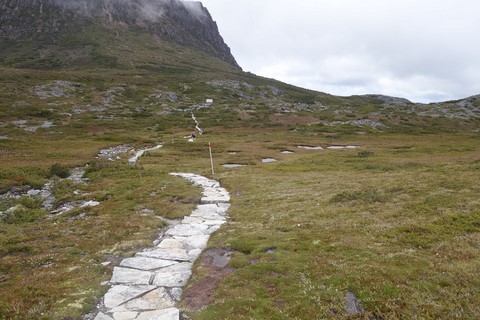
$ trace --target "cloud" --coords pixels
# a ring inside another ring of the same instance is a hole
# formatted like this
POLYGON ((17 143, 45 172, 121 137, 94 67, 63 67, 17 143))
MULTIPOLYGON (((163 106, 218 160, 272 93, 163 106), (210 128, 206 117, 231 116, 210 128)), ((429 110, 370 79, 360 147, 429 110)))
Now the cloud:
POLYGON ((244 69, 262 75, 317 90, 342 95, 373 93, 402 96, 415 101, 435 101, 460 98, 480 93, 480 44, 474 39, 474 31, 480 29, 480 20, 476 17, 480 9, 480 2, 473 0, 444 1, 424 0, 362 0, 305 0, 295 3, 285 0, 241 0, 204 0, 203 2, 219 25, 220 32, 239 63, 244 69))
POLYGON ((201 2, 195 1, 188 1, 180 0, 180 2, 194 18, 201 19, 205 17, 206 17, 206 12, 201 2))

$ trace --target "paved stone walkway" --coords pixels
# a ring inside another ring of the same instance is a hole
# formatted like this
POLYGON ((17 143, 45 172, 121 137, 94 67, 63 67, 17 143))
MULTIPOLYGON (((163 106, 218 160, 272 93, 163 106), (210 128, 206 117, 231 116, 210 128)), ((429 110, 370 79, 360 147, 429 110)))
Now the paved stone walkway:
POLYGON ((150 248, 138 253, 133 257, 124 259, 119 266, 115 267, 110 281, 111 289, 104 295, 103 304, 94 320, 180 320, 180 311, 175 306, 181 297, 183 287, 191 276, 193 263, 206 247, 210 235, 217 230, 226 222, 226 213, 230 205, 229 203, 230 197, 228 191, 221 187, 218 182, 199 175, 184 173, 171 173, 173 175, 185 178, 195 185, 204 188, 201 203, 189 216, 184 218, 181 223, 174 226, 167 230, 156 247, 150 248))

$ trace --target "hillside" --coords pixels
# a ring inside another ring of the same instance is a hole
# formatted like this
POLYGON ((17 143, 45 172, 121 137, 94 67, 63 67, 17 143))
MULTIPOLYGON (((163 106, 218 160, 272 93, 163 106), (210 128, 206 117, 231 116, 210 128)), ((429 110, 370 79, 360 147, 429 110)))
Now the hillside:
MULTIPOLYGON (((109 0, 99 1, 29 0, 1 0, 0 5, 2 12, 0 23, 1 53, 4 63, 21 67, 49 68, 79 65, 96 65, 125 66, 132 61, 119 60, 129 49, 117 46, 121 43, 130 44, 121 36, 125 33, 134 36, 142 34, 151 35, 147 46, 162 47, 161 43, 156 43, 155 38, 197 49, 216 57, 234 66, 239 67, 220 35, 216 24, 200 2, 184 2, 173 0, 151 1, 153 0, 121 1, 109 0)), ((149 62, 147 57, 142 63, 149 62)))
MULTIPOLYGON (((231 195, 227 222, 211 236, 206 250, 194 264, 192 276, 181 294, 175 291, 182 314, 193 319, 432 319, 479 319, 480 206, 478 202, 480 95, 443 103, 419 104, 400 98, 375 95, 340 97, 301 88, 241 71, 207 9, 198 2, 139 0, 66 1, 54 0, 0 0, 0 319, 94 319, 115 267, 123 261, 148 247, 201 203, 201 189, 169 173, 190 172, 217 180, 231 195), (212 149, 215 174, 211 172, 208 144, 212 149), (149 149, 136 163, 129 160, 141 151, 149 149), (196 139, 189 141, 190 132, 196 131, 196 139)), ((138 319, 133 313, 118 315, 118 319, 138 319)))

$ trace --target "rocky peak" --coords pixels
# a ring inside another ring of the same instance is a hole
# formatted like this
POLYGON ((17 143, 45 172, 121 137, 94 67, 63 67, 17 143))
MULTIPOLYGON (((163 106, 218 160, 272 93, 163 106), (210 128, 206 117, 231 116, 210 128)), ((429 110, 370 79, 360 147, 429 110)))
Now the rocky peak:
POLYGON ((238 66, 228 47, 219 33, 217 25, 206 8, 200 2, 192 1, 170 0, 0 0, 0 37, 16 39, 37 34, 54 34, 71 27, 94 22, 99 22, 110 28, 120 25, 130 27, 139 27, 167 41, 196 48, 238 67, 238 66))

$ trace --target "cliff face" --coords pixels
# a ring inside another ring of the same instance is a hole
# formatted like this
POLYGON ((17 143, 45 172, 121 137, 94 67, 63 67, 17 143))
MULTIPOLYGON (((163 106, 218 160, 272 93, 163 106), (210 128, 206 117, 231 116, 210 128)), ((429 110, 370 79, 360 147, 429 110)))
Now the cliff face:
POLYGON ((228 47, 219 33, 218 28, 207 9, 199 2, 171 0, 32 0, 0 0, 0 37, 16 40, 37 35, 46 35, 53 37, 60 32, 70 29, 80 31, 88 25, 94 23, 99 23, 111 29, 119 26, 133 28, 139 28, 164 40, 181 45, 198 49, 223 60, 234 66, 238 66, 228 47))

